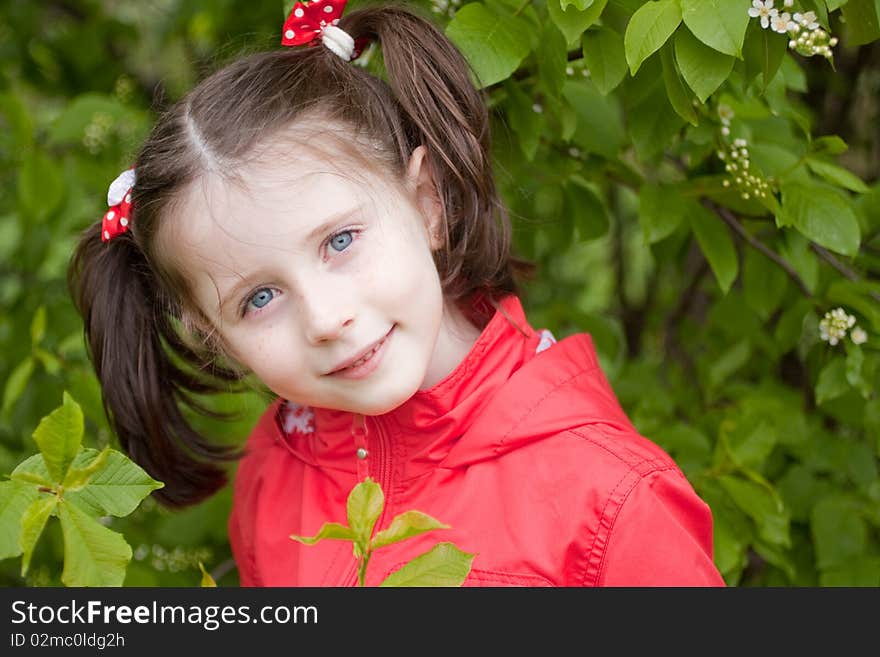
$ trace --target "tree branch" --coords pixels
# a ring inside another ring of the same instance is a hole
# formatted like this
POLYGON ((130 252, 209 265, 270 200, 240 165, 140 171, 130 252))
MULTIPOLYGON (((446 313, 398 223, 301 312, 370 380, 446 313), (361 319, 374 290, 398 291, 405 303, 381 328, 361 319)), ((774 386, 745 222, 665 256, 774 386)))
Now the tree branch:
MULTIPOLYGON (((848 279, 855 282, 861 282, 861 277, 854 271, 841 262, 829 251, 823 247, 811 241, 810 244, 811 248, 823 259, 842 275, 848 279)), ((870 297, 876 301, 880 302, 880 293, 872 291, 868 293, 870 297)))
POLYGON ((812 298, 812 294, 804 282, 792 266, 784 259, 749 233, 745 229, 730 210, 722 206, 716 205, 710 199, 701 199, 702 204, 716 214, 729 225, 744 241, 781 267, 798 286, 803 294, 808 298, 812 298))

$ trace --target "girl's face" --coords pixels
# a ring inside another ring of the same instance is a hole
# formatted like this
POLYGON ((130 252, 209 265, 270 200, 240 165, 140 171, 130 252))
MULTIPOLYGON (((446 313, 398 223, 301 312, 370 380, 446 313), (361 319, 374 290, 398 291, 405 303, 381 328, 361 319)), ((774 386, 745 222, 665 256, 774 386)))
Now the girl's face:
POLYGON ((384 413, 405 402, 415 391, 431 387, 457 367, 480 332, 444 300, 432 253, 442 242, 433 235, 441 229, 440 209, 422 146, 412 154, 403 186, 398 186, 364 170, 351 177, 319 156, 302 151, 293 158, 281 147, 241 169, 242 184, 231 185, 213 176, 194 186, 169 223, 164 243, 174 261, 181 263, 190 281, 197 304, 216 329, 227 351, 278 395, 302 404, 374 415, 384 413), (340 369, 378 344, 380 349, 364 364, 340 369))

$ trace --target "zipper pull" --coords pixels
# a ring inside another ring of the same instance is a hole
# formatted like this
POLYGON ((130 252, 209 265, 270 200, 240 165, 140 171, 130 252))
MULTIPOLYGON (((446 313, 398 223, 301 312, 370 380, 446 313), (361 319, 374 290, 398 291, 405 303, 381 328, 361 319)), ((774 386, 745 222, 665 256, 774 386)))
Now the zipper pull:
POLYGON ((364 415, 356 412, 353 417, 351 433, 354 441, 358 480, 360 482, 364 481, 369 475, 369 452, 367 442, 367 438, 368 432, 364 415))

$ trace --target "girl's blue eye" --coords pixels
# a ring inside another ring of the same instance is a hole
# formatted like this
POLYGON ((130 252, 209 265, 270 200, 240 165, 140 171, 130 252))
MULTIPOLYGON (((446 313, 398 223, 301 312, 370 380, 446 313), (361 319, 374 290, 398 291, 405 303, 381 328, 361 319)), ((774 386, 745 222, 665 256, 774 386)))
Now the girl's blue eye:
POLYGON ((255 293, 249 300, 256 308, 262 308, 270 302, 274 297, 274 292, 269 288, 262 288, 255 293))
POLYGON ((338 252, 345 250, 352 242, 352 231, 344 231, 339 233, 338 233, 332 237, 329 243, 332 248, 338 252))

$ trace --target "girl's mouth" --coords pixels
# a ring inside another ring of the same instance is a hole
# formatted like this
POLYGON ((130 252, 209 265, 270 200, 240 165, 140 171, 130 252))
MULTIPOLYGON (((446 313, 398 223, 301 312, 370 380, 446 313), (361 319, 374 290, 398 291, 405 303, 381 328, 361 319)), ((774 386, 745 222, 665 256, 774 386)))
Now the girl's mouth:
POLYGON ((345 367, 330 372, 329 375, 352 379, 358 379, 366 377, 378 367, 382 360, 388 343, 395 329, 395 324, 391 329, 371 350, 349 365, 345 367))

